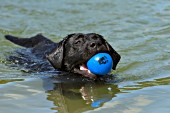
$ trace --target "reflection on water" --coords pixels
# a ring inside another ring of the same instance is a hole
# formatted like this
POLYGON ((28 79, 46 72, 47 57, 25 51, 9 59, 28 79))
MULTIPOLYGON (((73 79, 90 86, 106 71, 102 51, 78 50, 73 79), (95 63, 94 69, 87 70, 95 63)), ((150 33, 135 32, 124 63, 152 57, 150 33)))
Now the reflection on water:
MULTIPOLYGON (((87 81, 83 82, 82 79, 76 78, 71 78, 73 79, 71 81, 63 82, 60 81, 64 79, 66 80, 67 77, 59 77, 57 78, 47 78, 43 79, 43 86, 48 94, 47 98, 48 100, 53 102, 55 107, 50 108, 59 112, 68 113, 79 113, 87 111, 96 109, 97 108, 102 109, 103 104, 107 102, 109 102, 109 103, 105 105, 111 106, 109 104, 112 103, 111 105, 115 111, 136 112, 136 113, 140 111, 141 113, 142 109, 139 107, 143 107, 154 103, 154 101, 150 99, 151 98, 146 95, 141 95, 140 92, 138 96, 134 94, 134 98, 133 96, 129 96, 128 92, 130 91, 144 89, 148 87, 158 86, 163 85, 169 85, 170 83, 170 77, 162 78, 149 81, 137 82, 135 84, 128 86, 129 85, 122 87, 119 88, 117 84, 108 84, 107 82, 101 81, 96 81, 98 82, 91 81, 87 82, 87 81), (124 108, 123 101, 119 101, 118 104, 116 99, 120 98, 116 96, 119 94, 120 95, 125 95, 122 97, 126 97, 126 94, 129 99, 124 99, 125 103, 129 102, 127 101, 132 101, 133 105, 135 102, 134 108, 130 108, 133 110, 129 110, 126 108, 124 108), (123 105, 121 111, 121 106, 119 105, 123 105)), ((108 113, 109 111, 106 110, 108 113)))
POLYGON ((38 110, 44 112, 50 109, 54 112, 54 111, 64 113, 72 113, 91 112, 95 112, 99 111, 103 113, 111 112, 113 111, 117 113, 125 112, 128 113, 137 113, 146 111, 150 111, 149 107, 161 106, 164 110, 158 109, 164 111, 169 110, 162 105, 158 102, 160 101, 168 104, 166 100, 169 100, 168 96, 170 92, 167 88, 170 83, 170 77, 158 79, 147 81, 136 82, 135 84, 131 85, 126 85, 122 87, 120 83, 111 84, 105 81, 87 81, 81 78, 74 76, 70 78, 70 76, 64 75, 65 76, 46 77, 35 79, 36 78, 30 79, 24 79, 2 80, 0 81, 1 85, 5 84, 9 84, 7 88, 0 87, 1 89, 0 101, 5 101, 0 103, 0 104, 4 111, 13 111, 13 113, 22 112, 26 109, 34 111, 38 110), (4 107, 4 104, 6 104, 10 106, 15 104, 12 108, 16 108, 17 106, 20 110, 15 109, 11 110, 4 107), (45 90, 46 96, 43 95, 45 90), (32 108, 32 105, 37 106, 32 108), (151 93, 153 95, 147 95, 151 93), (46 103, 52 103, 51 105, 46 103), (167 96, 167 98, 163 97, 167 96))
POLYGON ((99 107, 101 107, 105 102, 109 101, 114 97, 115 97, 117 93, 120 93, 120 91, 117 86, 117 85, 112 84, 108 84, 105 82, 100 80, 95 82, 96 81, 83 81, 83 79, 81 78, 73 77, 69 78, 70 79, 69 82, 67 79, 67 81, 61 82, 61 78, 62 80, 65 79, 65 81, 68 77, 66 75, 65 77, 51 78, 47 78, 43 79, 43 86, 48 94, 47 100, 53 101, 53 102, 56 107, 51 108, 54 110, 58 110, 59 112, 70 113, 78 113, 92 109, 99 107))

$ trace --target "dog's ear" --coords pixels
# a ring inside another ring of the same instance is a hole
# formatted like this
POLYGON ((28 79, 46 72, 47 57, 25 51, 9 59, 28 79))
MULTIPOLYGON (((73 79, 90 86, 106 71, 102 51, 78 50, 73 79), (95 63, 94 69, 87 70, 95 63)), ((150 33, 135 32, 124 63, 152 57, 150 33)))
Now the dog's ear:
POLYGON ((66 36, 62 41, 58 43, 57 47, 53 50, 52 51, 52 52, 45 56, 47 57, 47 58, 54 68, 58 69, 63 70, 63 66, 64 60, 63 62, 64 59, 65 45, 68 39, 69 38, 74 34, 69 34, 71 35, 66 36))
POLYGON ((103 37, 102 35, 97 34, 103 41, 103 42, 107 48, 109 52, 109 53, 111 56, 113 60, 113 65, 112 69, 115 70, 117 65, 121 58, 121 57, 112 47, 103 37))
POLYGON ((117 53, 107 41, 105 41, 106 46, 109 51, 109 53, 111 56, 113 60, 113 65, 112 69, 115 70, 117 65, 120 60, 121 56, 117 53))

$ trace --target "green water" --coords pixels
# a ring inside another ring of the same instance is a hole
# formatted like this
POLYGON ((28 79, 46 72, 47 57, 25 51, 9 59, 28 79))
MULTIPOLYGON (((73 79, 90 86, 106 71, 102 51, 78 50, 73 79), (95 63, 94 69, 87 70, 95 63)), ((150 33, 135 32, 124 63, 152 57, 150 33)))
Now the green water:
POLYGON ((0 113, 53 113, 57 112, 62 113, 134 113, 169 113, 170 109, 170 27, 170 0, 140 0, 92 0, 80 1, 76 0, 72 1, 64 0, 6 0, 0 0, 0 82, 0 113), (55 41, 60 41, 65 35, 76 32, 81 32, 86 33, 91 32, 95 32, 103 35, 110 44, 121 54, 122 58, 117 69, 113 74, 117 75, 114 80, 109 80, 105 83, 96 83, 90 82, 80 83, 72 78, 68 78, 64 77, 59 79, 49 77, 50 73, 26 73, 16 68, 9 67, 4 59, 7 56, 19 46, 14 45, 5 40, 3 36, 6 34, 11 34, 23 37, 29 37, 41 32, 46 36, 55 41), (65 80, 73 82, 61 82, 65 80), (81 92, 84 88, 85 93, 81 92))

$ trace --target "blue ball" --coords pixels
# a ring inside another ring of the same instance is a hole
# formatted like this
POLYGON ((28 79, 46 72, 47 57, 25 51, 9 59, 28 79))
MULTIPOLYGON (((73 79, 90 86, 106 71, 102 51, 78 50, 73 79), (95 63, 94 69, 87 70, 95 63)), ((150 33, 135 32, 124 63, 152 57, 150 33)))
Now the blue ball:
POLYGON ((91 73, 101 76, 105 75, 111 71, 113 65, 113 61, 111 56, 107 53, 99 53, 93 56, 93 57, 88 60, 87 65, 87 66, 91 73))

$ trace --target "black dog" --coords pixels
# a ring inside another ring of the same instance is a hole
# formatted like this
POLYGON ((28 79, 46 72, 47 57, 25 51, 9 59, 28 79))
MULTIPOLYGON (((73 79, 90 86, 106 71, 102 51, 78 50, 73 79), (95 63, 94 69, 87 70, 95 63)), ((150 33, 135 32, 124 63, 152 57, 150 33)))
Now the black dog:
POLYGON ((66 71, 80 74, 86 77, 95 78, 96 76, 88 71, 87 66, 86 68, 86 63, 91 57, 97 53, 104 52, 110 54, 114 62, 112 69, 115 70, 118 63, 120 59, 120 56, 102 36, 98 34, 94 33, 82 34, 84 33, 73 33, 75 34, 70 34, 61 41, 58 43, 56 43, 39 34, 33 37, 29 38, 20 38, 9 35, 6 35, 5 38, 16 44, 27 48, 31 48, 31 51, 37 58, 45 60, 47 59, 51 64, 53 67, 62 71, 66 71))

